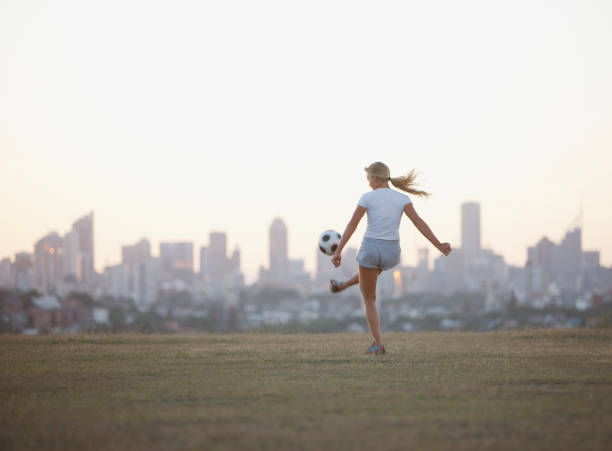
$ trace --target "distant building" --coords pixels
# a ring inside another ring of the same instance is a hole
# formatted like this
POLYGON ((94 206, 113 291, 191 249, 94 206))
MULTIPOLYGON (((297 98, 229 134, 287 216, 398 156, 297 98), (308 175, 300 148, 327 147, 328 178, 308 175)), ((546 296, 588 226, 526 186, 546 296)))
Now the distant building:
POLYGON ((479 256, 481 248, 481 235, 480 212, 480 205, 475 202, 466 202, 461 205, 461 247, 463 251, 463 255, 465 260, 465 267, 468 268, 472 261, 479 256))
POLYGON ((39 240, 34 246, 34 269, 36 281, 36 287, 41 291, 47 293, 54 293, 63 276, 62 263, 63 257, 62 252, 63 240, 55 231, 39 240))
POLYGON ((159 268, 161 272, 160 276, 163 282, 173 284, 182 283, 185 289, 191 287, 193 283, 193 242, 161 242, 160 247, 159 268))
POLYGON ((233 252, 232 255, 230 262, 230 269, 232 272, 237 271, 235 270, 240 271, 241 265, 241 255, 240 251, 238 247, 236 247, 233 252))
POLYGON ((150 242, 146 239, 142 239, 137 243, 133 245, 128 245, 122 246, 122 263, 129 265, 140 263, 146 261, 151 258, 151 250, 150 242))
POLYGON ((126 265, 122 264, 116 264, 118 265, 106 266, 103 273, 104 279, 103 291, 105 295, 110 296, 117 299, 129 297, 128 280, 126 265))
POLYGON ((209 283, 210 281, 209 269, 208 256, 209 252, 207 247, 201 245, 199 256, 200 264, 199 280, 204 283, 209 283))
POLYGON ((76 252, 70 256, 76 256, 76 262, 71 262, 70 267, 76 267, 76 277, 78 281, 87 284, 91 283, 95 281, 94 256, 94 234, 93 211, 89 214, 79 219, 73 224, 72 231, 75 235, 71 236, 73 240, 76 239, 76 252))
POLYGON ((534 246, 528 248, 528 255, 526 267, 528 272, 527 289, 529 297, 539 296, 547 292, 554 275, 553 270, 553 255, 556 255, 555 251, 556 245, 545 236, 534 246))
POLYGON ((352 254, 356 254, 356 251, 349 251, 347 248, 347 253, 343 253, 343 260, 341 265, 339 268, 335 268, 331 261, 332 257, 323 253, 318 247, 315 247, 316 259, 316 268, 314 280, 314 292, 328 291, 329 281, 331 279, 339 280, 343 281, 357 274, 357 263, 355 262, 351 263, 352 258, 352 254), (346 268, 345 272, 345 264, 347 264, 346 268), (355 271, 350 271, 351 268, 355 271))
POLYGON ((431 287, 435 292, 439 292, 446 295, 450 295, 456 292, 464 289, 464 279, 466 274, 465 265, 465 259, 462 248, 454 249, 448 256, 441 255, 434 261, 434 272, 433 276, 436 284, 431 287))
POLYGON ((3 288, 12 289, 14 282, 12 275, 12 266, 10 258, 5 258, 0 261, 0 287, 3 288))
POLYGON ((576 227, 572 230, 568 231, 558 246, 554 248, 553 261, 553 270, 558 281, 562 289, 579 290, 579 280, 582 270, 582 235, 580 227, 576 227))
POLYGON ((209 235, 209 242, 207 260, 208 265, 207 268, 211 286, 216 293, 222 293, 226 277, 230 271, 227 255, 227 234, 224 232, 211 232, 209 235))
POLYGON ((600 264, 600 255, 599 251, 583 251, 583 275, 582 286, 583 290, 595 291, 605 291, 604 281, 602 268, 600 264))
MULTIPOLYGON (((139 306, 144 307, 155 303, 159 282, 159 270, 160 260, 152 257, 150 243, 147 239, 143 239, 133 245, 122 246, 122 264, 105 268, 105 274, 108 279, 105 286, 107 290, 111 291, 115 297, 130 298, 139 306)), ((172 278, 177 277, 187 284, 190 279, 189 273, 185 274, 180 262, 180 254, 181 250, 179 245, 179 250, 174 249, 170 252, 179 252, 178 260, 174 258, 169 264, 168 277, 172 278)), ((188 260, 189 250, 186 249, 187 257, 182 257, 188 260)), ((165 252, 167 258, 169 252, 165 252)))
POLYGON ((269 233, 269 276, 272 282, 281 285, 288 283, 288 257, 287 234, 287 228, 284 222, 281 218, 276 218, 270 226, 269 233))
POLYGON ((310 288, 311 282, 311 278, 309 273, 305 271, 303 259, 289 259, 288 275, 289 281, 290 286, 295 287, 300 292, 304 293, 310 288))
POLYGON ((77 269, 78 263, 78 232, 70 230, 72 231, 67 232, 63 238, 63 262, 62 266, 64 279, 77 282, 77 273, 80 271, 77 269))
POLYGON ((228 301, 231 297, 235 302, 237 289, 243 286, 244 282, 244 277, 241 271, 241 253, 237 246, 233 251, 231 257, 228 257, 227 234, 224 232, 211 232, 209 236, 209 246, 201 250, 201 274, 208 288, 214 296, 220 296, 225 297, 228 301))
POLYGON ((14 270, 14 288, 18 290, 27 291, 33 289, 35 286, 34 266, 32 254, 24 252, 15 254, 15 260, 13 268, 14 270))

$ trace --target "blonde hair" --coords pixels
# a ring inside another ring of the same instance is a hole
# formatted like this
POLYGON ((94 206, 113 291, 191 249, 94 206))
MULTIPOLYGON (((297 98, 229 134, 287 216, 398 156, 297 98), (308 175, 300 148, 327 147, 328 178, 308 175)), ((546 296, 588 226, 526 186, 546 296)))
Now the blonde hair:
POLYGON ((364 169, 371 177, 375 177, 383 181, 390 181, 393 186, 401 190, 414 195, 427 197, 431 194, 422 190, 418 190, 414 187, 416 184, 416 176, 415 169, 412 169, 406 176, 391 177, 389 167, 385 164, 381 162, 374 162, 364 169))

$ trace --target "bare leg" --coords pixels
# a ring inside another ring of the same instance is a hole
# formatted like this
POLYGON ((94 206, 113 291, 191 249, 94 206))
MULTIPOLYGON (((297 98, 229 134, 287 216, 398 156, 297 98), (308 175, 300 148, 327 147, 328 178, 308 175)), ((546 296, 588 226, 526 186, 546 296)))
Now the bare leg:
POLYGON ((343 288, 341 289, 345 289, 351 286, 355 285, 359 283, 359 274, 356 274, 356 275, 344 282, 341 282, 340 285, 343 288))
POLYGON ((360 288, 363 298, 365 312, 367 321, 376 344, 379 347, 382 343, 382 339, 380 329, 380 323, 376 305, 376 288, 377 278, 381 271, 381 270, 374 268, 367 268, 359 265, 359 280, 360 288))

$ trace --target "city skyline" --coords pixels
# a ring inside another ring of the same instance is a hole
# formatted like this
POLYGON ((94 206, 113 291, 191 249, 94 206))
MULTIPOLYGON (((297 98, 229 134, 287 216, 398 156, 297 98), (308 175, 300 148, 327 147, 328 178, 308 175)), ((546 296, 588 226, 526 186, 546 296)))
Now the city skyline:
MULTIPOLYGON (((584 213, 584 248, 601 250, 602 265, 612 265, 612 210, 612 186, 608 181, 612 158, 612 3, 570 1, 555 5, 554 15, 548 2, 397 2, 378 9, 366 2, 316 2, 297 4, 268 1, 228 3, 178 2, 171 8, 145 1, 92 3, 71 1, 50 4, 10 1, 0 3, 0 210, 3 214, 0 256, 31 249, 32 243, 50 230, 65 231, 66 221, 92 209, 96 213, 96 269, 120 260, 120 246, 147 237, 155 246, 162 241, 193 241, 196 248, 205 243, 209 230, 225 230, 243 251, 242 266, 251 281, 269 253, 264 239, 271 219, 281 215, 289 228, 288 253, 303 256, 308 271, 315 269, 315 238, 325 229, 343 231, 361 195, 369 189, 362 168, 377 160, 387 163, 394 177, 416 168, 421 188, 434 194, 429 199, 412 198, 415 207, 441 241, 460 246, 459 204, 472 198, 481 204, 481 246, 503 254, 509 263, 520 265, 526 260, 525 247, 544 236, 560 242, 582 205, 584 213)), ((404 263, 416 264, 417 249, 431 245, 404 219, 400 232, 404 263)), ((358 246, 363 223, 349 245, 358 246)))
MULTIPOLYGON (((119 258, 100 267, 93 265, 95 271, 102 274, 106 268, 130 261, 130 256, 136 252, 163 261, 163 250, 181 246, 190 250, 191 256, 189 261, 180 265, 179 271, 188 269, 195 275, 201 273, 202 263, 202 251, 208 255, 209 261, 207 271, 218 266, 223 266, 214 260, 237 258, 239 268, 243 253, 240 243, 235 242, 231 248, 235 250, 230 258, 227 236, 232 232, 214 230, 208 232, 208 243, 188 239, 180 240, 162 240, 157 243, 153 242, 146 237, 142 237, 131 244, 122 242, 119 246, 119 258), (156 253, 150 249, 160 249, 156 253), (146 245, 146 252, 141 249, 146 245)), ((577 225, 584 234, 583 226, 574 220, 561 238, 555 239, 544 233, 534 243, 525 243, 524 249, 525 260, 516 264, 507 260, 505 255, 499 250, 475 243, 480 240, 481 228, 480 203, 472 201, 466 201, 460 205, 460 221, 463 225, 459 234, 468 239, 472 249, 470 257, 462 255, 461 259, 466 258, 466 266, 479 253, 484 250, 492 250, 503 257, 506 265, 524 267, 527 263, 532 248, 539 246, 541 242, 550 243, 561 243, 570 236, 577 225), (470 239, 470 232, 475 237, 470 239)), ((306 256, 291 253, 292 259, 288 256, 287 242, 291 235, 291 229, 280 216, 271 220, 266 235, 268 240, 263 240, 267 248, 266 260, 257 263, 257 271, 250 274, 242 268, 246 283, 251 284, 260 280, 262 268, 275 266, 270 281, 281 283, 288 277, 278 274, 280 262, 284 262, 287 272, 291 261, 299 260, 307 262, 306 256), (273 257, 274 251, 280 246, 280 257, 273 257)), ((92 233, 93 245, 91 249, 87 248, 88 255, 97 253, 94 230, 98 228, 93 225, 94 211, 78 218, 64 236, 56 230, 52 231, 33 241, 31 249, 24 249, 9 255, 0 254, 0 260, 7 258, 14 262, 16 254, 31 254, 35 265, 42 265, 43 259, 35 257, 40 254, 46 259, 57 256, 38 250, 47 243, 62 243, 62 240, 68 240, 62 246, 70 245, 74 232, 85 223, 88 233, 92 233)), ((418 268, 422 263, 422 256, 428 254, 430 260, 430 269, 436 259, 441 256, 427 241, 425 246, 420 246, 415 250, 414 263, 406 262, 408 258, 404 249, 400 265, 418 268)), ((321 264, 331 258, 321 254, 314 243, 313 247, 314 265, 304 265, 303 269, 316 279, 321 264)), ((582 239, 584 252, 597 251, 601 267, 611 266, 605 263, 599 248, 586 246, 582 239)), ((344 253, 354 257, 354 252, 360 243, 352 237, 344 253)), ((465 251, 460 242, 453 249, 465 251)), ((61 261, 66 262, 68 256, 64 255, 61 261)), ((188 255, 189 251, 179 251, 184 255, 188 255)), ((75 275, 82 273, 75 267, 75 275)), ((76 253, 72 260, 77 261, 76 253)), ((85 244, 91 246, 88 239, 85 244)), ((345 260, 347 266, 352 263, 345 260)), ((330 260, 330 272, 332 267, 330 260)))

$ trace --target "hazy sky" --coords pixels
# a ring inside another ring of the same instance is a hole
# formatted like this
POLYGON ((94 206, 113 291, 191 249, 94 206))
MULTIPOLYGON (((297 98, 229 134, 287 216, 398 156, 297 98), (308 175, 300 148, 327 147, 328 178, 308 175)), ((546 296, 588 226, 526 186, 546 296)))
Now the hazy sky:
MULTIPOLYGON (((277 215, 288 224, 290 258, 304 257, 309 270, 314 269, 316 238, 327 228, 343 230, 361 194, 368 190, 363 167, 376 160, 387 162, 394 176, 417 167, 423 188, 434 193, 429 199, 412 198, 416 209, 440 239, 460 248, 460 203, 469 200, 481 203, 482 245, 504 255, 508 263, 524 265, 527 247, 545 236, 558 243, 583 205, 583 248, 600 250, 602 264, 612 265, 612 1, 417 1, 413 2, 331 1, 52 1, 0 1, 0 210, 1 214, 0 257, 33 250, 34 242, 54 229, 63 235, 78 217, 95 210, 96 270, 120 261, 120 246, 148 237, 157 256, 161 240, 190 240, 198 247, 208 243, 209 231, 228 231, 230 249, 239 244, 248 281, 252 281, 261 263, 268 266, 268 226, 277 215)), ((401 230, 404 263, 414 264, 417 248, 429 244, 405 217, 401 230)), ((348 246, 358 246, 365 227, 365 221, 348 246)))

